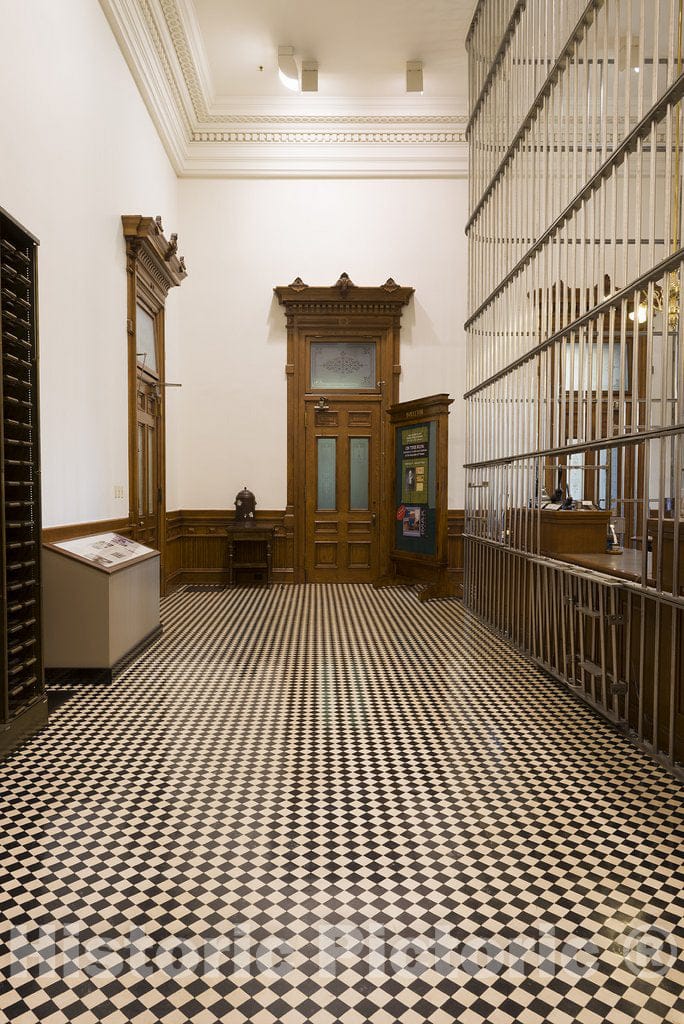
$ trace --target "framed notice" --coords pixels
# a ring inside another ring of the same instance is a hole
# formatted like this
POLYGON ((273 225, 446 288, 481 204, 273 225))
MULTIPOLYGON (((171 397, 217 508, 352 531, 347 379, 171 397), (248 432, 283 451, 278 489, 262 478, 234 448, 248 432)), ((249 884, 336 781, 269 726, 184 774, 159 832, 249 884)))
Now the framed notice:
POLYGON ((394 502, 387 571, 378 582, 378 586, 391 586, 423 582, 428 585, 420 594, 421 600, 452 595, 456 591, 447 571, 447 514, 448 420, 449 407, 453 401, 445 393, 394 405, 389 410, 394 436, 394 502))

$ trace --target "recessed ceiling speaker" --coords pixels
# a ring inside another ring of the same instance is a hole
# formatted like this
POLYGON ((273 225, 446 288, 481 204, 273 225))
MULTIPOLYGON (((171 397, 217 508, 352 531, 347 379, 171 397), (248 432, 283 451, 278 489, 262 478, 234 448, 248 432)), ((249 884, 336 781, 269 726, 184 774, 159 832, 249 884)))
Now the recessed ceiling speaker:
POLYGON ((406 92, 423 94, 423 65, 422 61, 408 61, 406 64, 406 92))
POLYGON ((302 61, 301 84, 301 88, 302 92, 318 92, 318 62, 314 61, 302 61))

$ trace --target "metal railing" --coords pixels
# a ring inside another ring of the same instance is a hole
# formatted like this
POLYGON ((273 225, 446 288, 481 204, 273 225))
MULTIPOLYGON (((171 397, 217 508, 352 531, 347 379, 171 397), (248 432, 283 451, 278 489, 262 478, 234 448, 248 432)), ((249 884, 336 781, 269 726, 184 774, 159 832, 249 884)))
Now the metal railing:
POLYGON ((471 108, 471 215, 468 227, 470 261, 467 388, 466 601, 476 613, 632 735, 674 771, 684 760, 684 459, 684 346, 682 214, 683 179, 682 64, 683 0, 572 0, 561 5, 539 0, 481 0, 469 32, 471 108))

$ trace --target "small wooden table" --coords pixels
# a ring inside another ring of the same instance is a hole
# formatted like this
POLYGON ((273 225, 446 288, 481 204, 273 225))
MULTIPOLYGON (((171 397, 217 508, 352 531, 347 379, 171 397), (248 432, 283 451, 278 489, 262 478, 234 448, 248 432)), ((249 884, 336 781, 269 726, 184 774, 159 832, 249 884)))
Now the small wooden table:
POLYGON ((242 584, 258 584, 270 586, 272 575, 272 557, 274 528, 263 526, 252 521, 231 523, 227 528, 229 563, 229 585, 234 586, 242 584))

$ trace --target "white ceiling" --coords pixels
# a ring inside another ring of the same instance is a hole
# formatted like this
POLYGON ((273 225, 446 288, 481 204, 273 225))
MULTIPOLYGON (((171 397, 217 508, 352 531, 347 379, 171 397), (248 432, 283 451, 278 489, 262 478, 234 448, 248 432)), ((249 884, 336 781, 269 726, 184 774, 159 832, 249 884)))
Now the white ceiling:
POLYGON ((374 177, 463 177, 467 172, 465 129, 468 91, 465 37, 477 0, 284 0, 99 0, 177 172, 181 176, 374 177), (319 62, 319 93, 296 94, 282 86, 277 75, 277 46, 292 45, 299 59, 319 62), (405 93, 405 67, 408 60, 424 62, 424 95, 405 93))
POLYGON ((206 60, 209 83, 215 103, 222 105, 236 98, 272 97, 281 102, 285 95, 293 108, 302 97, 288 93, 278 80, 276 54, 278 45, 292 45, 299 59, 319 61, 319 97, 394 100, 398 110, 406 103, 405 66, 407 59, 424 61, 424 102, 427 107, 434 98, 450 98, 461 113, 467 105, 467 65, 464 41, 474 7, 474 0, 347 0, 343 3, 318 0, 189 0, 188 9, 193 10, 206 60))

